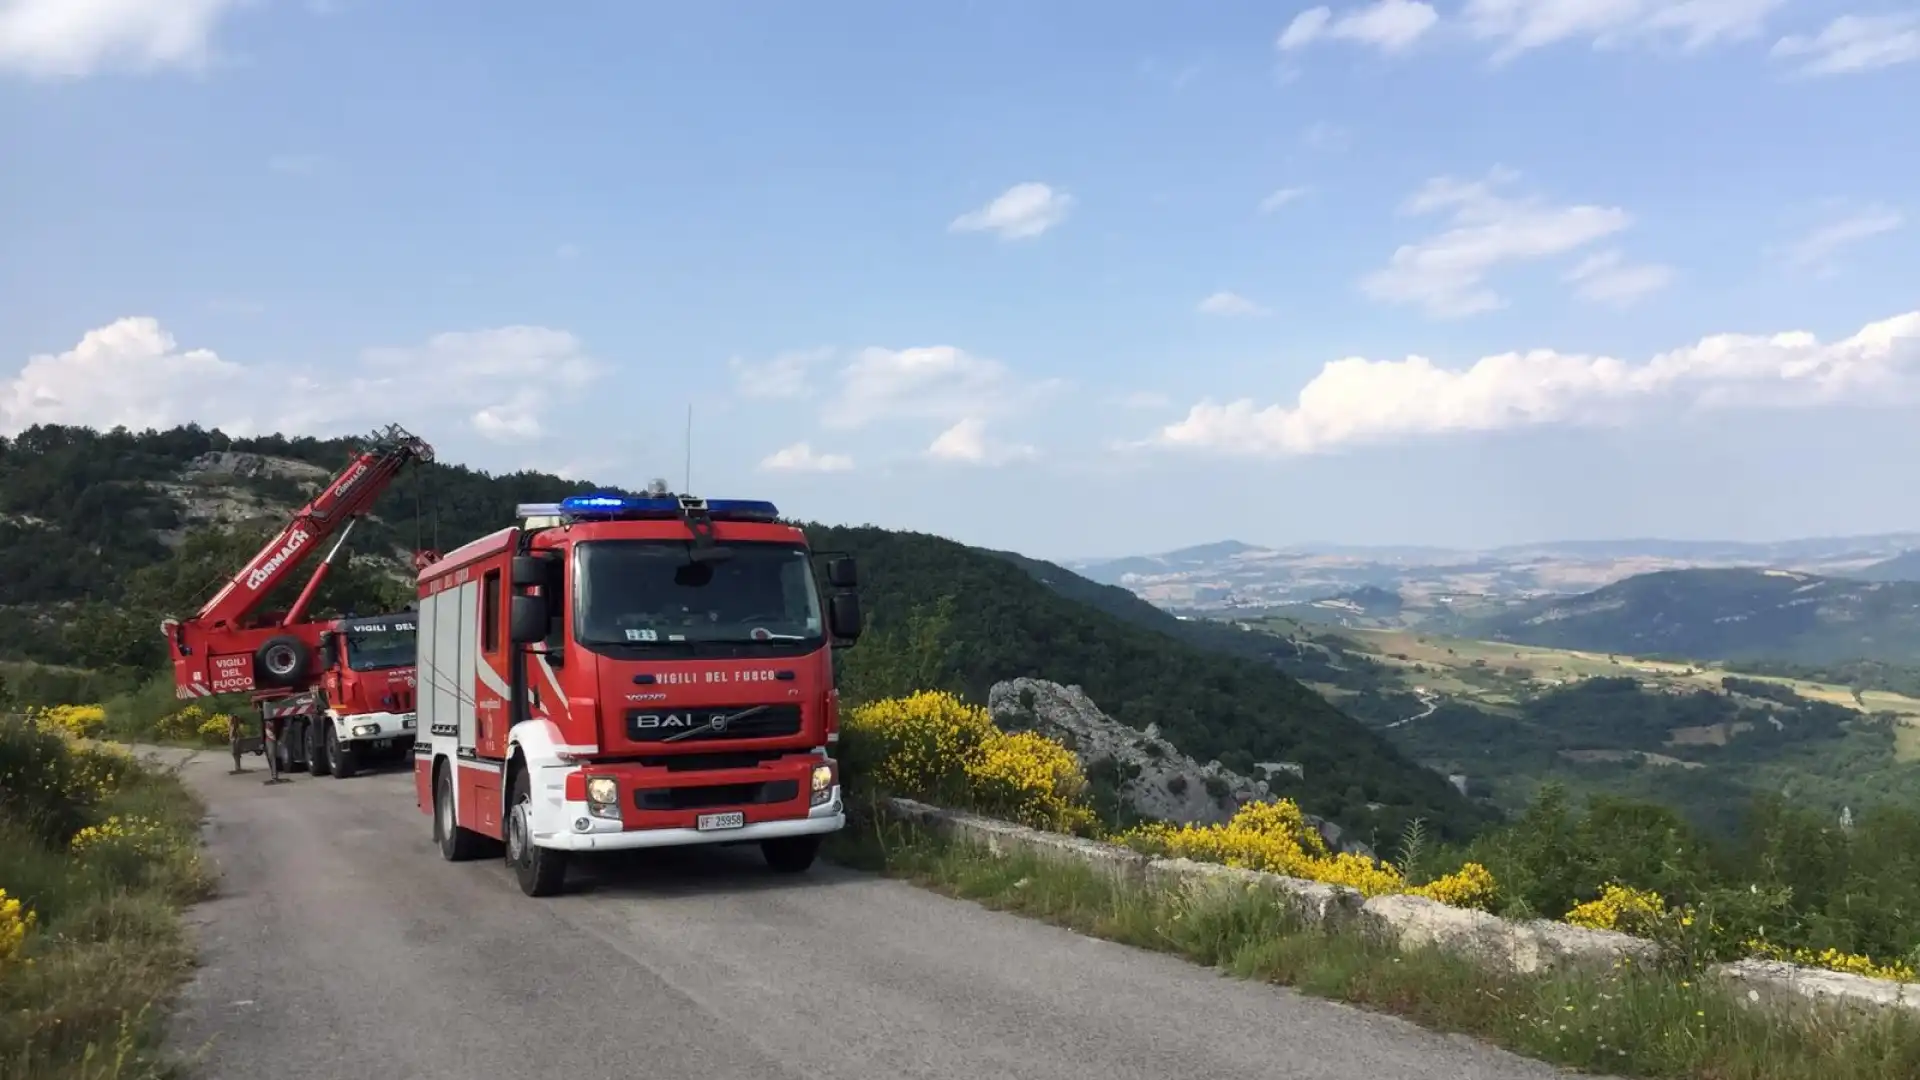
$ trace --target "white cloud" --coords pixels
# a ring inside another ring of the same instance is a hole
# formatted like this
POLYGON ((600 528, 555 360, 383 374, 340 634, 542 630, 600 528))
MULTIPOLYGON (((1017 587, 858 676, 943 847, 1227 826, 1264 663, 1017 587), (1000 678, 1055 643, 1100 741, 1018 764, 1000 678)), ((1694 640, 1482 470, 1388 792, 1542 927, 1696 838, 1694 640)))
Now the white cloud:
POLYGON ((37 79, 72 79, 86 77, 113 65, 144 72, 164 68, 201 69, 210 58, 211 40, 216 23, 251 0, 0 0, 0 70, 10 70, 37 79))
POLYGON ((736 389, 742 397, 778 399, 803 398, 811 395, 810 377, 813 368, 833 355, 833 349, 824 347, 780 353, 764 363, 755 364, 736 358, 728 360, 736 389))
POLYGON ((142 429, 196 422, 240 434, 274 431, 332 436, 359 424, 392 421, 392 413, 443 412, 493 441, 523 441, 543 434, 543 413, 560 399, 576 394, 597 379, 601 369, 571 334, 542 327, 522 326, 439 334, 416 346, 371 348, 342 370, 234 362, 204 348, 185 349, 152 317, 128 317, 86 333, 73 350, 31 357, 15 376, 0 384, 0 433, 12 434, 39 422, 142 429))
POLYGON ((1259 406, 1247 398, 1220 405, 1206 400, 1146 441, 1155 446, 1279 458, 1414 438, 1539 426, 1625 422, 1663 408, 1789 408, 1841 404, 1895 405, 1920 401, 1920 310, 1877 322, 1842 340, 1824 343, 1807 331, 1769 335, 1718 334, 1636 365, 1612 358, 1542 350, 1485 357, 1466 369, 1447 369, 1417 355, 1398 362, 1351 357, 1328 363, 1298 394, 1294 404, 1259 406))
POLYGON ((1315 7, 1302 12, 1289 23, 1276 42, 1276 48, 1283 52, 1296 51, 1324 39, 1350 41, 1391 53, 1404 51, 1435 26, 1440 19, 1432 6, 1418 0, 1376 0, 1366 6, 1346 11, 1336 17, 1328 6, 1315 7))
POLYGON ((959 464, 980 465, 997 465, 1036 457, 1037 451, 1029 445, 1000 442, 987 438, 984 419, 977 417, 965 417, 937 436, 927 448, 927 455, 937 461, 959 464))
POLYGON ((1267 314, 1266 309, 1249 299, 1228 291, 1220 291, 1212 294, 1201 300, 1197 306, 1198 311, 1205 314, 1229 316, 1254 316, 1267 314))
POLYGON ((1258 209, 1261 214, 1271 213, 1304 196, 1307 192, 1307 188, 1297 187, 1280 188, 1266 196, 1258 205, 1258 209))
POLYGON ((948 224, 950 232, 971 232, 988 231, 996 233, 1003 239, 1018 239, 1036 237, 1060 224, 1066 217, 1074 202, 1072 196, 1039 182, 1023 182, 1013 186, 985 206, 961 215, 948 224))
POLYGON ((1485 280, 1503 265, 1565 255, 1627 228, 1632 219, 1622 208, 1591 205, 1554 206, 1536 197, 1507 198, 1494 190, 1517 178, 1511 171, 1495 168, 1484 180, 1465 182, 1448 177, 1433 178, 1404 204, 1401 212, 1416 216, 1451 209, 1451 227, 1422 241, 1397 248, 1386 267, 1364 277, 1361 288, 1374 298, 1389 302, 1418 304, 1437 317, 1461 317, 1502 307, 1505 301, 1485 280))
POLYGON ((858 428, 882 419, 933 419, 949 423, 970 417, 998 416, 1019 410, 1063 385, 1056 380, 1028 381, 1017 376, 998 360, 977 356, 952 346, 927 346, 895 350, 877 347, 864 348, 841 372, 841 390, 822 410, 822 425, 836 429, 858 428))
POLYGON ((833 472, 851 470, 854 464, 851 457, 839 454, 815 452, 807 441, 792 444, 769 455, 759 463, 760 469, 768 471, 812 472, 833 472))
POLYGON ((1784 37, 1773 46, 1772 55, 1781 58, 1806 58, 1798 70, 1802 75, 1823 76, 1863 72, 1920 60, 1920 11, 1870 16, 1844 15, 1836 18, 1816 36, 1797 35, 1784 37))
POLYGON ((1673 268, 1658 264, 1634 264, 1626 262, 1623 254, 1617 250, 1610 250, 1590 256, 1567 273, 1566 280, 1576 285, 1576 294, 1587 300, 1624 307, 1667 286, 1675 277, 1673 268))
POLYGON ((1873 206, 1865 208, 1849 216, 1817 228, 1791 246, 1786 255, 1788 263, 1796 268, 1810 270, 1821 276, 1830 276, 1838 272, 1836 257, 1842 248, 1902 228, 1906 221, 1901 213, 1884 207, 1873 206))
POLYGON ((1496 41, 1495 63, 1505 62, 1524 52, 1572 39, 1588 39, 1601 48, 1620 47, 1637 40, 1678 38, 1682 51, 1694 52, 1724 40, 1751 38, 1762 30, 1768 16, 1786 0, 1468 0, 1461 14, 1470 32, 1481 38, 1496 41))

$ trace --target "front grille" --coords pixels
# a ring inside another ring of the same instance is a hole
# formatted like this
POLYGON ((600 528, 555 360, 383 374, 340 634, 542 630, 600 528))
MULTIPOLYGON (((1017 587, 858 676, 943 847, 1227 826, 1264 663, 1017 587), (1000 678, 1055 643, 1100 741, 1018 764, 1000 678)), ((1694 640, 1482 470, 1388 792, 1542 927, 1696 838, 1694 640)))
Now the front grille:
POLYGON ((626 719, 627 735, 630 741, 644 743, 662 743, 674 736, 699 729, 705 729, 669 744, 675 746, 797 735, 802 728, 802 711, 798 704, 780 704, 768 706, 748 717, 727 722, 722 730, 714 730, 707 726, 716 717, 728 717, 751 706, 726 706, 671 710, 629 710, 626 719))
POLYGON ((691 753, 657 754, 643 755, 634 759, 639 765, 664 768, 670 772, 709 771, 728 769, 753 768, 765 762, 776 760, 793 752, 788 750, 735 750, 691 753))
POLYGON ((776 804, 795 800, 799 792, 798 780, 785 780, 642 790, 636 790, 634 800, 637 809, 649 811, 668 811, 706 809, 714 807, 776 804))

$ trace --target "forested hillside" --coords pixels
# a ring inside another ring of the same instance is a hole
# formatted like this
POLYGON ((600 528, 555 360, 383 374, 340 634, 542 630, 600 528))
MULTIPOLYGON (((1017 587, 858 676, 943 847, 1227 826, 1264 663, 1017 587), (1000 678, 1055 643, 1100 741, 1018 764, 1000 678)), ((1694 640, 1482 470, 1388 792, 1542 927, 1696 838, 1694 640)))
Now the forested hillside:
MULTIPOLYGON (((1066 571, 920 534, 809 525, 815 547, 853 552, 861 559, 869 635, 840 659, 849 696, 949 687, 981 701, 992 682, 1025 674, 1080 685, 1109 713, 1138 728, 1153 723, 1187 753, 1253 773, 1255 762, 1297 762, 1305 775, 1280 779, 1308 808, 1372 835, 1390 838, 1405 818, 1419 814, 1442 834, 1462 837, 1492 816, 1266 661, 1251 636, 1224 626, 1193 626, 1066 571)), ((161 663, 160 616, 190 611, 353 452, 349 440, 243 439, 191 428, 140 434, 48 427, 0 443, 0 644, 0 658, 144 674, 161 663)), ((417 541, 443 550, 509 522, 515 503, 550 499, 596 486, 528 471, 497 477, 450 464, 414 468, 376 507, 377 522, 355 535, 354 550, 369 554, 329 579, 320 611, 374 610, 404 602, 408 590, 400 556, 417 541)))

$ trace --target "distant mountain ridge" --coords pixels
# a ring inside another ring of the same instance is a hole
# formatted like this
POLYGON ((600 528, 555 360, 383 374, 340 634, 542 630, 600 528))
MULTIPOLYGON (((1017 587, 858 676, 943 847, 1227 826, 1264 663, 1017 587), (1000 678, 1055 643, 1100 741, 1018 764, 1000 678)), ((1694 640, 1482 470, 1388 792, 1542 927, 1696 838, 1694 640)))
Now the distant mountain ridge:
POLYGON ((1544 598, 1520 604, 1469 624, 1466 636, 1546 647, 1651 656, 1678 656, 1706 660, 1770 659, 1819 664, 1863 659, 1903 663, 1920 662, 1920 582, 1870 582, 1767 568, 1707 568, 1646 573, 1577 596, 1544 598))
POLYGON ((1406 603, 1405 626, 1435 615, 1557 595, 1576 595, 1645 573, 1676 569, 1758 567, 1844 577, 1920 572, 1894 560, 1920 547, 1920 532, 1758 542, 1644 539, 1552 541, 1472 551, 1432 547, 1310 544, 1271 548, 1234 540, 1192 546, 1158 554, 1101 560, 1069 560, 1062 565, 1096 582, 1122 586, 1165 609, 1201 614, 1270 613, 1289 604, 1317 603, 1368 587, 1398 593, 1406 603))

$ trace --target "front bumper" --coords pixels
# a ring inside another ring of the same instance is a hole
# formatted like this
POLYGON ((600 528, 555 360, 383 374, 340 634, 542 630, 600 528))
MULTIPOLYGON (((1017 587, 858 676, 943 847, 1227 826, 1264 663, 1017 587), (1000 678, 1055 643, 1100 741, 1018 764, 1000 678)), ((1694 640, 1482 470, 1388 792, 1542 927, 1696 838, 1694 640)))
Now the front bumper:
POLYGON ((844 828, 846 820, 841 790, 836 784, 829 800, 810 809, 805 816, 753 822, 734 829, 703 831, 693 828, 630 828, 617 821, 590 815, 585 801, 566 801, 560 806, 564 827, 543 831, 536 826, 533 841, 539 847, 568 851, 619 851, 707 844, 734 844, 836 832, 844 828))
POLYGON ((391 746, 399 746, 412 743, 416 736, 416 713, 375 712, 340 716, 335 722, 335 729, 341 742, 359 746, 384 743, 391 746))

